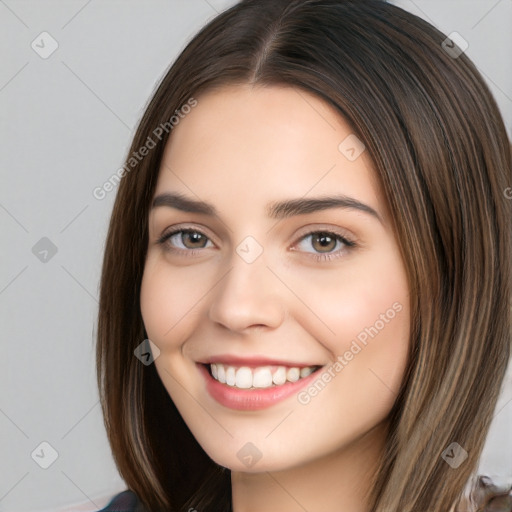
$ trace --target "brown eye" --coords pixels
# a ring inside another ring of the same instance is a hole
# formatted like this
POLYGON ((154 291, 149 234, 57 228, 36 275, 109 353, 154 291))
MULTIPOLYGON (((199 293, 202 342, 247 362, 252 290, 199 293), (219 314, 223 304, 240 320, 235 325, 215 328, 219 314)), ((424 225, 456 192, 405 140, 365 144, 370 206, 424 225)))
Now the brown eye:
POLYGON ((181 236, 181 242, 186 248, 190 249, 205 248, 208 238, 201 233, 197 231, 189 231, 183 230, 180 232, 181 236))
POLYGON ((337 237, 335 237, 329 233, 319 232, 311 235, 311 245, 316 251, 321 252, 329 252, 335 249, 337 244, 337 237))
POLYGON ((165 234, 157 241, 171 250, 182 251, 190 251, 192 254, 195 249, 203 249, 209 247, 207 244, 211 242, 207 236, 198 230, 188 229, 178 229, 167 234, 165 234))
POLYGON ((348 239, 344 236, 335 232, 327 231, 312 231, 302 237, 296 246, 298 249, 317 261, 329 261, 347 254, 350 250, 356 247, 356 243, 348 239))

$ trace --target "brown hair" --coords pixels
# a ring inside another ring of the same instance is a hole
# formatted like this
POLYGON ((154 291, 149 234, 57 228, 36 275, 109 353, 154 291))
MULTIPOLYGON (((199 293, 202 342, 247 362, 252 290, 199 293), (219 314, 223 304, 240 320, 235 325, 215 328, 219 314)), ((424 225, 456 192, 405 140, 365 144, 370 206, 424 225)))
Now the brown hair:
MULTIPOLYGON (((509 358, 511 333, 511 202, 503 193, 511 184, 511 156, 508 138, 497 106, 479 73, 464 53, 456 58, 441 45, 446 36, 425 21, 382 0, 246 0, 218 15, 192 39, 166 74, 147 107, 134 136, 130 154, 145 145, 154 131, 192 97, 205 92, 228 84, 287 85, 317 95, 342 115, 365 145, 373 161, 393 219, 395 232, 407 271, 411 296, 411 352, 403 384, 390 415, 391 430, 369 501, 371 512, 448 511, 477 467, 509 358), (468 459, 455 471, 440 456, 453 441, 468 451, 468 459)), ((169 129, 120 182, 107 236, 101 280, 97 353, 98 382, 107 433, 120 474, 149 511, 198 509, 202 512, 231 510, 230 471, 215 464, 196 442, 159 379, 154 365, 144 366, 134 355, 134 350, 146 337, 140 310, 139 295, 148 241, 148 216, 165 144, 172 133, 169 129)))

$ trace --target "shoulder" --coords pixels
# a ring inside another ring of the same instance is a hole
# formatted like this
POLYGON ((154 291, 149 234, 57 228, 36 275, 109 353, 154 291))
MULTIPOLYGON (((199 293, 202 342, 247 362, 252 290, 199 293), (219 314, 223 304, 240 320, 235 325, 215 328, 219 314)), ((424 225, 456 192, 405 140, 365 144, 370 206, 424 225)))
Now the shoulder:
POLYGON ((114 496, 107 506, 99 511, 100 512, 143 512, 137 497, 132 491, 126 490, 114 496))

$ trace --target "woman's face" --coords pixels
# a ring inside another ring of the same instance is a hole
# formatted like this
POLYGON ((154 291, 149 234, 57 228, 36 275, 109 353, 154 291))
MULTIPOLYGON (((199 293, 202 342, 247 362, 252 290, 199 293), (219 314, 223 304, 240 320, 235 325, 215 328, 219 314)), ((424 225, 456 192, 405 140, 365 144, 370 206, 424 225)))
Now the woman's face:
POLYGON ((386 419, 401 384, 408 353, 409 329, 409 305, 406 273, 370 157, 341 116, 316 96, 293 88, 235 86, 198 96, 198 105, 174 127, 163 158, 149 221, 149 244, 141 291, 141 309, 147 336, 161 351, 155 361, 158 375, 196 439, 215 462, 236 471, 280 470, 299 466, 319 458, 348 450, 367 433, 385 430, 386 419))

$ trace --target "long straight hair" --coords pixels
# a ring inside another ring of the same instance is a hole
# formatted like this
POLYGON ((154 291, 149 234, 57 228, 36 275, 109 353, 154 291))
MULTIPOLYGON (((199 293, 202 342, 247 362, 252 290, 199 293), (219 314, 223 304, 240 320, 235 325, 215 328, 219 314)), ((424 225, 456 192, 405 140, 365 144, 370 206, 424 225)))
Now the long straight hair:
POLYGON ((288 86, 314 94, 338 112, 367 147, 393 219, 393 226, 407 272, 411 302, 410 356, 401 388, 389 416, 390 433, 368 501, 371 512, 449 511, 476 470, 511 352, 512 201, 505 194, 512 184, 510 147, 503 121, 490 91, 468 56, 447 51, 446 36, 423 20, 382 0, 245 0, 218 15, 191 40, 168 71, 144 111, 127 158, 152 139, 154 147, 127 172, 120 182, 107 236, 100 287, 97 354, 97 375, 106 429, 118 471, 148 511, 181 511, 193 507, 203 512, 231 511, 231 472, 213 462, 195 440, 158 377, 154 365, 144 366, 134 355, 134 349, 147 337, 141 315, 139 296, 148 242, 148 216, 164 148, 173 130, 156 131, 180 111, 193 98, 200 103, 200 94, 228 85, 288 86), (453 442, 467 451, 467 459, 455 470, 441 456, 453 442))

